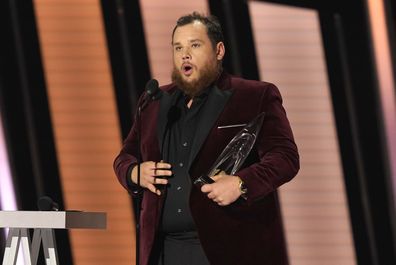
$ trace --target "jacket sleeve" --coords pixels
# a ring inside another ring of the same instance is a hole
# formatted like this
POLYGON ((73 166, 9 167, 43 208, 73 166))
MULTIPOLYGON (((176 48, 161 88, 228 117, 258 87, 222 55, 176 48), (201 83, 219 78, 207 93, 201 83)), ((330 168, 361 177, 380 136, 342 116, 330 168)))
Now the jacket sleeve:
POLYGON ((120 152, 115 159, 113 164, 113 168, 118 180, 123 187, 132 195, 139 191, 138 185, 134 184, 131 179, 131 174, 133 167, 138 164, 136 155, 137 153, 137 143, 136 139, 135 124, 132 128, 123 144, 123 146, 120 152))
POLYGON ((295 143, 291 128, 284 109, 282 105, 282 99, 278 88, 271 83, 270 86, 263 95, 261 110, 265 112, 264 121, 256 143, 256 149, 259 157, 259 161, 241 170, 236 173, 244 182, 248 190, 247 203, 250 204, 264 197, 275 190, 283 184, 291 180, 297 173, 299 169, 299 157, 297 147, 295 143))
MULTIPOLYGON (((118 180, 123 187, 132 195, 134 195, 142 189, 139 186, 133 183, 131 179, 131 174, 132 170, 138 163, 137 152, 138 154, 137 131, 137 118, 135 114, 135 121, 126 139, 124 140, 122 148, 120 152, 115 159, 113 163, 113 168, 118 180)), ((140 105, 142 100, 144 97, 144 92, 138 102, 138 106, 140 105)))

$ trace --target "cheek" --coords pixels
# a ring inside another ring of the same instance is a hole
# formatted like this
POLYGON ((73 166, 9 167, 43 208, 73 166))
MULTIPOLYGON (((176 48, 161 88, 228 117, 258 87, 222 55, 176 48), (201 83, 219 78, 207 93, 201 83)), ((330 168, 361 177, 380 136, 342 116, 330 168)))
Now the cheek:
POLYGON ((182 59, 182 57, 180 53, 177 53, 173 52, 172 55, 174 64, 175 63, 180 62, 182 59))
POLYGON ((197 65, 201 66, 206 66, 215 62, 216 62, 216 58, 212 56, 211 56, 207 53, 196 54, 196 59, 197 65))
POLYGON ((178 60, 174 59, 173 62, 173 68, 175 68, 179 70, 181 68, 181 64, 178 60))
POLYGON ((207 57, 206 59, 204 54, 199 54, 201 55, 197 55, 195 56, 196 60, 195 58, 194 63, 198 68, 201 68, 205 66, 208 62, 207 57))

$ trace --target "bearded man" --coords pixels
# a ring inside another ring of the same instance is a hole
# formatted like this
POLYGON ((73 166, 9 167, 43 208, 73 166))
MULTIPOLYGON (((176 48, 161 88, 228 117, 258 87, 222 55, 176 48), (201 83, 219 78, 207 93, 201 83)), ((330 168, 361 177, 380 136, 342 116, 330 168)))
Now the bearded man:
POLYGON ((114 169, 120 183, 129 191, 143 189, 142 211, 140 216, 141 228, 140 265, 169 265, 256 265, 267 264, 280 265, 288 263, 276 190, 279 186, 292 179, 299 171, 299 156, 278 89, 271 83, 248 80, 228 75, 222 68, 222 62, 225 52, 222 30, 218 20, 212 16, 206 17, 195 12, 178 19, 172 35, 173 61, 172 83, 161 87, 163 94, 160 100, 151 103, 142 111, 141 146, 137 146, 137 126, 133 126, 120 153, 114 161, 114 169), (266 112, 264 122, 252 151, 240 170, 233 175, 222 173, 213 177, 214 183, 200 187, 193 184, 194 180, 207 172, 230 140, 239 132, 241 124, 246 124, 262 112, 266 112), (136 157, 140 147, 143 162, 139 165, 136 157), (137 172, 140 165, 141 187, 137 186, 137 172))

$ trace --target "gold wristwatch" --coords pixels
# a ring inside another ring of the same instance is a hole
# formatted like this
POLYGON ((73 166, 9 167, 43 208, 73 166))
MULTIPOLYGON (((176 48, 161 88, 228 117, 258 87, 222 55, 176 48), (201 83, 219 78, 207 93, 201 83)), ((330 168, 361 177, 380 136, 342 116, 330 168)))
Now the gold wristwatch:
POLYGON ((247 188, 244 183, 242 179, 238 176, 237 176, 239 180, 239 189, 241 193, 241 195, 240 195, 243 199, 247 200, 247 188))

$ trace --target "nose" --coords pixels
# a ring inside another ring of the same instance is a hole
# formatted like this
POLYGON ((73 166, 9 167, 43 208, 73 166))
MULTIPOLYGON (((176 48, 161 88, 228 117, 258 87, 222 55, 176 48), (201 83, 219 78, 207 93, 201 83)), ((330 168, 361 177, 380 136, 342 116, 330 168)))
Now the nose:
POLYGON ((183 60, 187 60, 191 59, 191 57, 190 53, 188 49, 186 49, 183 54, 182 57, 183 60))

